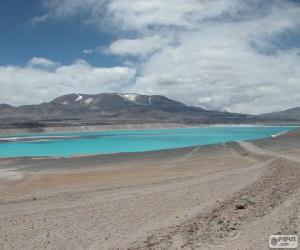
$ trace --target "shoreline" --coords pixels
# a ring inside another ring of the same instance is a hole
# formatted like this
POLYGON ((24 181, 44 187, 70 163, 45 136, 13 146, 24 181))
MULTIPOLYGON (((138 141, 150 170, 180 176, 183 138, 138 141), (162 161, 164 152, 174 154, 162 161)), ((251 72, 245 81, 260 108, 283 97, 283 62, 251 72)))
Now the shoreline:
POLYGON ((274 124, 276 125, 262 123, 260 124, 204 124, 194 125, 188 124, 166 123, 151 123, 147 124, 122 124, 110 125, 88 126, 76 126, 54 127, 32 128, 19 128, 13 129, 9 128, 7 129, 0 128, 0 137, 10 135, 35 134, 56 133, 54 134, 65 133, 88 132, 118 131, 129 130, 146 130, 165 129, 188 128, 214 127, 294 127, 296 128, 300 126, 300 124, 296 125, 287 124, 274 124))

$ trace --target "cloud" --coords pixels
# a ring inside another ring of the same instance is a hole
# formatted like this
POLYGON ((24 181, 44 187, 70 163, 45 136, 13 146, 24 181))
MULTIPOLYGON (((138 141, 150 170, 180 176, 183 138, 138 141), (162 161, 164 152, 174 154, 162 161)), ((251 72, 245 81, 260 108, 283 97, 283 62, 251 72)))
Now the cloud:
POLYGON ((33 26, 38 25, 38 24, 46 22, 49 18, 49 14, 45 14, 45 15, 34 17, 34 18, 30 20, 30 24, 33 26))
POLYGON ((52 61, 46 58, 39 58, 35 57, 31 59, 27 64, 28 67, 44 69, 52 69, 56 68, 59 64, 59 63, 52 61))
POLYGON ((93 49, 84 49, 82 52, 85 54, 92 54, 94 52, 93 49))
POLYGON ((135 75, 135 70, 128 67, 123 67, 101 68, 92 66, 83 60, 78 60, 70 65, 61 65, 46 59, 32 58, 25 67, 9 66, 4 66, 0 67, 0 80, 2 92, 0 99, 0 103, 8 103, 13 105, 34 104, 51 100, 59 95, 77 92, 80 93, 91 93, 110 92, 119 89, 121 90, 122 86, 127 84, 135 75), (57 65, 52 69, 36 67, 42 65, 57 65))
POLYGON ((139 56, 143 57, 148 55, 158 50, 168 43, 168 39, 162 38, 158 36, 152 36, 150 37, 145 37, 141 39, 122 39, 114 41, 105 51, 112 54, 123 56, 139 56))
POLYGON ((227 47, 224 52, 222 49, 211 50, 201 54, 193 52, 188 45, 186 47, 170 48, 162 53, 159 53, 143 66, 143 72, 137 77, 136 84, 132 87, 131 91, 143 90, 144 93, 156 94, 158 89, 160 93, 191 104, 200 106, 211 109, 226 110, 235 112, 256 113, 261 113, 295 106, 299 106, 300 95, 299 89, 300 70, 298 50, 291 51, 287 54, 280 53, 271 57, 258 55, 254 53, 250 56, 247 52, 244 53, 233 48, 229 53, 227 47), (194 60, 194 65, 184 63, 187 60, 194 60))
POLYGON ((155 27, 186 27, 190 28, 194 26, 200 21, 229 13, 234 13, 245 5, 238 0, 223 1, 213 0, 163 0, 165 1, 157 0, 46 0, 43 5, 47 10, 49 15, 57 17, 71 17, 76 15, 81 17, 86 22, 103 28, 103 24, 111 26, 119 30, 142 30, 155 27))
POLYGON ((235 112, 260 113, 278 110, 300 105, 300 63, 300 46, 295 45, 289 46, 288 41, 297 39, 296 34, 300 27, 300 5, 294 1, 236 0, 221 1, 216 0, 81 0, 50 0, 45 3, 48 15, 57 18, 81 18, 83 25, 92 25, 100 29, 111 30, 117 38, 103 52, 121 56, 124 64, 136 67, 136 77, 123 90, 132 91, 148 94, 163 94, 190 104, 221 110, 227 110, 235 112))
POLYGON ((114 0, 112 1, 108 1, 107 8, 107 12, 111 17, 113 22, 123 29, 132 30, 141 30, 166 27, 169 29, 172 27, 183 28, 196 28, 198 23, 210 18, 237 11, 240 6, 238 0, 223 1, 213 0, 184 0, 186 1, 178 0, 150 0, 146 1, 132 0, 114 0))

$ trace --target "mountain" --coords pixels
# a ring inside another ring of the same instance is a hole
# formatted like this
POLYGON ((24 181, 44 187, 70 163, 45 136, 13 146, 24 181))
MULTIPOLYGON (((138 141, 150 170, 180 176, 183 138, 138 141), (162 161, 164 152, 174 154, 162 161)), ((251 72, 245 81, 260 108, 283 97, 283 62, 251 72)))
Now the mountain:
POLYGON ((59 104, 64 105, 68 107, 72 107, 90 109, 99 111, 110 112, 119 112, 125 108, 135 108, 139 107, 148 108, 153 108, 161 110, 176 110, 176 111, 187 108, 185 105, 176 101, 167 98, 163 96, 156 95, 150 96, 134 94, 122 94, 106 93, 95 95, 72 94, 59 97, 55 99, 50 103, 55 104, 59 104))
POLYGON ((267 118, 283 119, 290 120, 299 120, 300 118, 300 107, 295 107, 297 108, 294 108, 278 112, 269 113, 261 115, 260 116, 260 117, 267 118))
POLYGON ((160 95, 142 95, 131 93, 104 93, 95 95, 79 94, 70 94, 61 96, 48 103, 44 103, 36 105, 30 105, 15 107, 5 104, 0 105, 0 127, 5 128, 34 127, 53 126, 88 125, 115 124, 150 123, 171 123, 194 124, 234 123, 240 123, 244 122, 248 119, 247 115, 207 110, 199 107, 188 106, 179 102, 160 95))
POLYGON ((258 115, 249 115, 207 110, 199 107, 189 106, 179 102, 160 95, 142 95, 131 93, 103 93, 94 95, 80 94, 70 94, 61 96, 56 98, 50 102, 36 105, 28 105, 16 107, 5 104, 0 104, 0 128, 35 128, 65 126, 79 126, 125 124, 165 123, 173 123, 197 125, 204 124, 246 124, 248 123, 290 125, 300 125, 300 108, 295 108, 280 112, 258 115))

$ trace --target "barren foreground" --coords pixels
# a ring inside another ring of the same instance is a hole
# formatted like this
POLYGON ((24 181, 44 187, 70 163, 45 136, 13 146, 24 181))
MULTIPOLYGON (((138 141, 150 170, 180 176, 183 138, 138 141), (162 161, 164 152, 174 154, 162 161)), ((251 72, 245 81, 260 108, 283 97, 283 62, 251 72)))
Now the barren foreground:
POLYGON ((230 143, 220 145, 142 153, 134 153, 84 157, 68 159, 14 159, 0 160, 0 249, 186 249, 268 249, 268 239, 270 234, 298 234, 300 230, 300 131, 295 131, 279 137, 252 142, 230 143))

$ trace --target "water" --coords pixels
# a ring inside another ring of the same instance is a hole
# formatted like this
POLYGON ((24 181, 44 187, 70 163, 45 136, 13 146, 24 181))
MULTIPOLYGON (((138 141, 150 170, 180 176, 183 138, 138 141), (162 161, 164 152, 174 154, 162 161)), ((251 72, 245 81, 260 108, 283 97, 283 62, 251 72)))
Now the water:
POLYGON ((23 141, 0 142, 0 157, 16 157, 39 156, 62 156, 67 157, 76 155, 95 154, 113 153, 120 152, 137 152, 164 149, 179 148, 198 145, 202 145, 222 143, 231 141, 250 140, 269 137, 294 129, 294 127, 203 127, 199 128, 162 129, 158 130, 143 130, 113 131, 86 133, 57 133, 38 135, 32 134, 20 135, 16 138, 5 136, 0 137, 0 139, 5 137, 6 140, 18 140, 22 139, 23 141))

